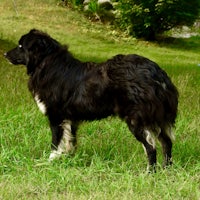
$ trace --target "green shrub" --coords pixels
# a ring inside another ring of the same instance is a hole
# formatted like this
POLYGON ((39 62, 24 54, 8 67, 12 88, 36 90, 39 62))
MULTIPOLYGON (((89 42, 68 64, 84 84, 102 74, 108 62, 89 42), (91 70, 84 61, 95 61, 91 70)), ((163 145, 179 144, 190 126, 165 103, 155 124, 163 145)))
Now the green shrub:
POLYGON ((169 30, 175 27, 184 25, 191 26, 198 17, 199 16, 200 4, 199 0, 194 0, 190 1, 186 0, 119 0, 116 7, 118 11, 118 16, 117 25, 121 28, 128 31, 130 35, 131 34, 139 38, 144 38, 148 40, 154 40, 157 34, 161 34, 165 31, 169 30))

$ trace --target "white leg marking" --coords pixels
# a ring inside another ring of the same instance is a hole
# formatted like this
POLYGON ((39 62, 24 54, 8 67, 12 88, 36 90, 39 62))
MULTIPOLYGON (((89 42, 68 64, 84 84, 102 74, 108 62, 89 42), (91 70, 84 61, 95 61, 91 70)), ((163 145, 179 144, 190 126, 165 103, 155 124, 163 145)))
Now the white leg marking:
POLYGON ((156 144, 153 133, 152 133, 148 130, 147 129, 145 130, 144 131, 146 135, 146 140, 152 147, 153 145, 154 150, 156 148, 156 144))
POLYGON ((175 141, 175 137, 174 133, 172 129, 172 126, 170 125, 165 128, 166 133, 172 141, 175 141))
POLYGON ((145 147, 142 143, 142 146, 144 150, 146 156, 147 156, 147 152, 145 147))
POLYGON ((45 104, 41 101, 38 95, 36 94, 35 96, 35 100, 40 111, 44 114, 46 114, 46 108, 45 104))
MULTIPOLYGON (((148 156, 147 151, 144 145, 142 143, 142 146, 144 150, 146 156, 148 156)), ((147 172, 149 172, 150 167, 148 163, 147 166, 147 172)))
POLYGON ((50 156, 49 157, 49 161, 51 161, 57 158, 59 158, 62 153, 63 152, 58 152, 58 150, 52 150, 50 156))
POLYGON ((62 123, 62 127, 64 131, 63 133, 63 137, 59 145, 59 147, 64 151, 62 152, 67 153, 71 151, 75 150, 74 141, 75 139, 71 132, 71 121, 67 120, 66 120, 62 123))
POLYGON ((71 132, 71 121, 67 120, 64 120, 62 124, 61 125, 62 129, 63 127, 63 135, 59 144, 57 148, 57 150, 53 150, 50 155, 49 159, 50 161, 56 158, 59 158, 63 153, 65 154, 71 152, 73 152, 75 150, 74 141, 75 139, 71 132))
MULTIPOLYGON (((155 137, 154 134, 147 129, 145 129, 144 132, 146 136, 146 140, 148 144, 150 144, 153 148, 154 150, 156 147, 155 137)), ((143 148, 146 155, 148 156, 147 151, 144 145, 143 144, 143 148)), ((150 170, 150 166, 151 165, 147 164, 147 169, 148 173, 150 170)))

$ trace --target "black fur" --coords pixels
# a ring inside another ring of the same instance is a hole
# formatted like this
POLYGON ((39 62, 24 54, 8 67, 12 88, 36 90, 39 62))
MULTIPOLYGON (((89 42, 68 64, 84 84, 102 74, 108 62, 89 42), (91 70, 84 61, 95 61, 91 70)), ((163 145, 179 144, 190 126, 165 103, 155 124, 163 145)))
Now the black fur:
POLYGON ((33 96, 38 95, 41 102, 45 103, 46 109, 46 114, 49 120, 52 133, 52 148, 57 148, 63 136, 63 130, 60 125, 66 120, 71 121, 73 140, 72 144, 74 145, 76 140, 75 136, 78 124, 84 120, 94 120, 104 118, 110 115, 117 115, 127 123, 130 130, 146 149, 150 165, 154 166, 156 162, 156 151, 152 143, 148 141, 146 130, 153 131, 162 144, 165 161, 165 165, 171 164, 171 154, 172 142, 169 134, 166 130, 174 125, 177 112, 178 98, 178 94, 177 90, 165 72, 155 63, 146 58, 134 54, 126 55, 117 55, 110 59, 102 63, 82 62, 72 56, 65 45, 63 46, 46 34, 40 31, 34 29, 19 39, 19 46, 11 50, 5 54, 6 58, 15 65, 20 64, 26 65, 29 78, 29 89, 33 96))

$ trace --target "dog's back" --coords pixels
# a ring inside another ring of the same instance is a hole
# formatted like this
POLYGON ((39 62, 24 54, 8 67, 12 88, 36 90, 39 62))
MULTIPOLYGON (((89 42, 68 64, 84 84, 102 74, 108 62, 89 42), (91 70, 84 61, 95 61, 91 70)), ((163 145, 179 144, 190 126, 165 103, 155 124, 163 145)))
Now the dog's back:
POLYGON ((132 55, 118 55, 111 59, 105 64, 108 65, 108 76, 111 81, 112 89, 112 93, 114 94, 117 101, 118 110, 119 114, 122 118, 126 118, 132 116, 133 119, 139 123, 144 126, 150 126, 154 124, 158 125, 163 123, 167 123, 174 124, 177 112, 178 98, 178 93, 176 88, 173 84, 170 79, 164 71, 155 63, 146 58, 136 55, 130 54, 132 55))

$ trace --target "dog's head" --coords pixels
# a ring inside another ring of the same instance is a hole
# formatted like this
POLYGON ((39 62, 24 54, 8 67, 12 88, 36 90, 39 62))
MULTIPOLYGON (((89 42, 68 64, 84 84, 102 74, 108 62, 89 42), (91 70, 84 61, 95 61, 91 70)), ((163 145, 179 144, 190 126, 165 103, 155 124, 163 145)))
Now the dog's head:
POLYGON ((27 73, 30 74, 34 72, 36 67, 42 62, 44 58, 54 51, 60 46, 58 42, 45 33, 35 29, 33 29, 28 33, 26 34, 21 37, 18 43, 18 46, 4 54, 4 55, 12 64, 17 65, 26 65, 27 67, 27 73))

